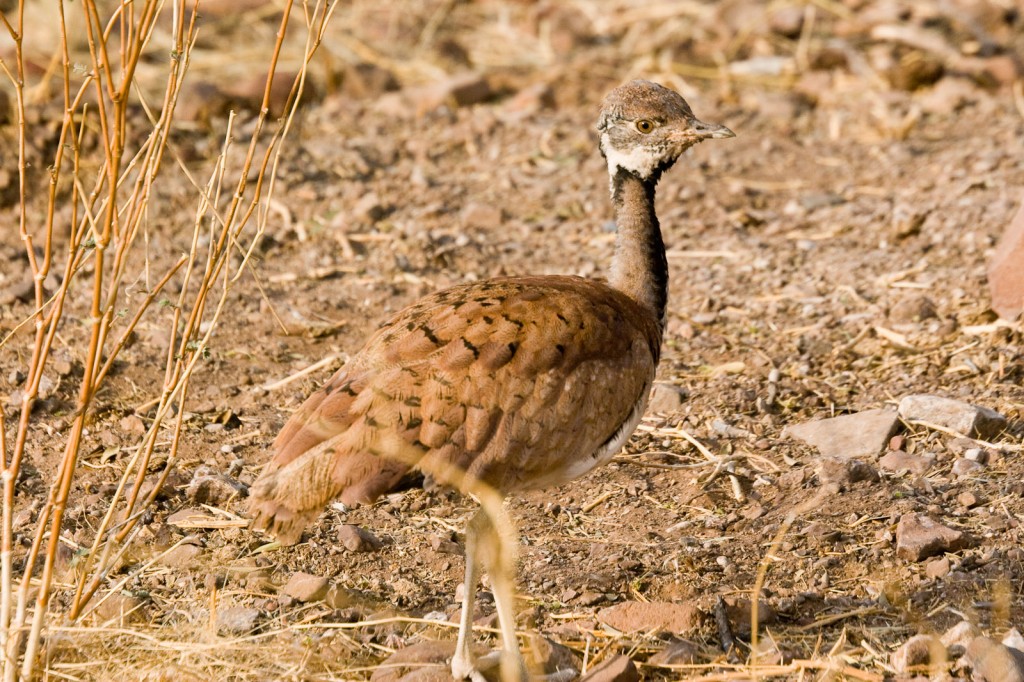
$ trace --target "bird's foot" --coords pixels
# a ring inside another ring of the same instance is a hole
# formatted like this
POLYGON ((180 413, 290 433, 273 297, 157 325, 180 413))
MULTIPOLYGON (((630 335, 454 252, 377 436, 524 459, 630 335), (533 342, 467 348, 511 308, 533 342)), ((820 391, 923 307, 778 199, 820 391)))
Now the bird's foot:
POLYGON ((497 650, 476 658, 472 659, 457 656, 453 657, 451 666, 453 679, 458 680, 470 680, 474 682, 525 682, 529 679, 522 658, 516 653, 497 650))

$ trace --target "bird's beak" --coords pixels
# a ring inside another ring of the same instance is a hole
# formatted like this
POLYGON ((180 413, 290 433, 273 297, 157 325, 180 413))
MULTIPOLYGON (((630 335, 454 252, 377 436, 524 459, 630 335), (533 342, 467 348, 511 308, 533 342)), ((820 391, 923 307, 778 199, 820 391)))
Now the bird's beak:
POLYGON ((735 133, 723 125, 707 123, 694 119, 691 124, 691 130, 698 139, 718 139, 735 137, 735 133))

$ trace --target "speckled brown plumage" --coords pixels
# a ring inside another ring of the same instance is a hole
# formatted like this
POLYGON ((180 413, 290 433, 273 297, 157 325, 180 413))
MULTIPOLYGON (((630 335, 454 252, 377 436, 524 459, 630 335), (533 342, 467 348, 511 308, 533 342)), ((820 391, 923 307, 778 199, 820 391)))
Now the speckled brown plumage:
POLYGON ((348 505, 371 501, 394 486, 413 465, 443 481, 450 480, 450 464, 504 492, 560 483, 600 462, 586 461, 614 436, 651 385, 659 353, 661 328, 654 317, 622 293, 603 283, 574 277, 525 277, 497 279, 462 285, 432 295, 411 306, 377 330, 361 351, 300 407, 273 444, 276 454, 255 487, 257 522, 267 518, 269 528, 284 542, 296 541, 304 526, 336 496, 348 505), (389 444, 401 447, 400 460, 389 459, 389 444))
MULTIPOLYGON (((726 128, 699 122, 679 94, 647 81, 632 81, 607 96, 598 123, 601 150, 607 161, 618 234, 608 284, 571 276, 511 277, 464 284, 433 294, 397 314, 374 333, 363 348, 292 416, 274 443, 275 454, 251 490, 254 526, 271 531, 284 543, 297 542, 305 526, 335 497, 347 504, 370 502, 390 489, 413 467, 479 496, 480 484, 501 496, 514 491, 558 484, 579 476, 614 456, 641 418, 658 363, 667 295, 667 260, 654 208, 655 184, 684 150, 703 139, 733 136, 726 128)), ((498 510, 479 515, 467 527, 466 594, 453 672, 457 678, 482 679, 469 652, 469 636, 478 558, 489 565, 506 653, 524 676, 515 641, 509 554, 495 549, 498 510)))

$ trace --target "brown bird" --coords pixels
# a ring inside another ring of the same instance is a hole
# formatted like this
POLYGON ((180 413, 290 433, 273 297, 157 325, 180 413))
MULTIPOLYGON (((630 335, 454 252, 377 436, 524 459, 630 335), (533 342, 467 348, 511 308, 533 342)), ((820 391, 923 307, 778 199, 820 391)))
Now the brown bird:
POLYGON ((643 414, 659 360, 667 297, 667 260, 654 204, 656 182, 686 149, 703 140, 734 136, 727 127, 700 122, 679 94, 649 81, 635 80, 613 90, 604 101, 597 128, 607 165, 618 234, 608 284, 573 276, 505 277, 463 284, 432 294, 398 313, 371 336, 366 345, 291 417, 273 444, 275 454, 251 490, 254 527, 271 532, 284 544, 294 543, 330 500, 338 498, 346 505, 372 502, 415 469, 473 495, 482 505, 466 529, 465 597, 452 669, 455 678, 480 680, 483 661, 474 661, 470 653, 473 606, 480 561, 490 575, 503 639, 503 671, 524 678, 525 670, 518 650, 512 606, 515 538, 510 538, 500 502, 508 493, 562 484, 611 459, 633 432, 643 414))

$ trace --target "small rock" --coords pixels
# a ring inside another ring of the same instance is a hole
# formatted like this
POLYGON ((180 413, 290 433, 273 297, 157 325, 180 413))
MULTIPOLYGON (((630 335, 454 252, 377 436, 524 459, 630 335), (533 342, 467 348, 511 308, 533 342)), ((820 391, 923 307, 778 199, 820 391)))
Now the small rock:
POLYGON ((966 649, 967 646, 973 639, 981 634, 980 630, 974 625, 967 621, 961 621, 956 625, 947 630, 941 637, 941 642, 947 649, 956 646, 966 649))
POLYGON ((255 631, 261 613, 258 609, 244 606, 232 606, 217 610, 217 627, 219 632, 235 635, 246 635, 255 631))
POLYGON ((897 556, 908 561, 918 561, 943 552, 955 552, 973 545, 972 539, 963 532, 945 526, 925 515, 914 513, 907 513, 901 517, 896 530, 896 544, 897 556))
POLYGON ((196 566, 196 560, 202 552, 202 548, 196 545, 190 544, 182 544, 167 552, 157 563, 166 566, 176 568, 191 568, 196 566))
POLYGON ((987 464, 989 459, 988 453, 986 450, 979 448, 969 448, 964 453, 963 458, 983 464, 987 464))
POLYGON ((935 457, 928 455, 922 457, 909 454, 901 450, 889 450, 879 461, 879 469, 883 471, 887 471, 895 473, 906 471, 915 476, 924 476, 935 462, 935 457))
POLYGON ((637 669, 631 660, 625 655, 618 655, 594 668, 583 678, 581 682, 638 682, 640 678, 637 669))
POLYGON ((647 409, 648 413, 670 414, 679 410, 682 406, 687 396, 687 392, 680 387, 668 383, 656 382, 653 387, 648 402, 647 409))
POLYGON ((891 664, 897 673, 908 673, 912 667, 928 666, 933 661, 942 661, 945 657, 945 650, 941 642, 935 636, 922 634, 912 637, 891 654, 891 664))
POLYGON ((957 503, 964 507, 971 508, 976 506, 981 502, 975 493, 968 491, 960 493, 957 497, 957 503))
POLYGON ((248 486, 231 477, 212 471, 207 467, 202 466, 197 469, 185 490, 188 499, 198 504, 219 505, 237 496, 246 496, 248 492, 248 486))
POLYGON ((951 468, 951 473, 958 478, 968 477, 985 469, 984 465, 976 461, 963 458, 956 459, 951 468))
MULTIPOLYGON (((745 637, 751 633, 752 603, 748 598, 727 597, 726 602, 726 612, 735 634, 745 637)), ((777 619, 777 614, 774 608, 767 602, 763 600, 758 600, 758 626, 762 627, 773 624, 777 619)))
POLYGON ((934 302, 926 296, 915 296, 902 299, 892 306, 889 311, 889 317, 893 322, 903 324, 910 324, 937 317, 937 311, 934 302))
POLYGON ((460 555, 463 553, 461 548, 457 543, 450 539, 435 534, 430 536, 428 540, 432 549, 440 553, 447 554, 460 555))
POLYGON ((988 267, 988 277, 992 308, 1003 318, 1012 320, 1024 310, 1024 268, 1019 267, 1024 260, 1024 201, 1000 238, 988 267))
POLYGON ((941 558, 933 559, 926 564, 925 571, 926 576, 931 579, 938 579, 947 576, 951 569, 951 563, 947 557, 943 557, 941 558))
POLYGON ((1024 682, 1024 655, 1019 652, 989 638, 982 636, 977 636, 967 646, 965 656, 972 668, 974 679, 983 679, 987 682, 1024 682))
POLYGON ((123 418, 119 422, 119 427, 126 433, 133 436, 141 436, 145 434, 147 430, 147 427, 141 418, 134 413, 123 418))
POLYGON ((925 394, 907 395, 900 401, 898 411, 902 418, 909 421, 921 421, 947 428, 968 436, 974 435, 988 439, 997 436, 1007 425, 1006 417, 989 408, 972 405, 958 400, 925 394))
POLYGON ((865 462, 855 459, 847 459, 832 457, 826 457, 816 463, 815 472, 823 485, 835 484, 842 488, 846 488, 855 483, 863 481, 877 482, 879 478, 877 470, 865 462))
POLYGON ((700 648, 695 644, 686 640, 674 640, 663 649, 657 652, 648 659, 647 665, 654 666, 691 665, 700 661, 702 657, 700 648))
POLYGON ((622 633, 664 631, 678 635, 686 635, 695 632, 703 623, 705 615, 694 603, 649 602, 628 601, 600 610, 597 614, 597 621, 622 633))
POLYGON ((483 102, 493 95, 490 82, 484 74, 468 73, 459 75, 421 87, 411 88, 402 92, 417 116, 433 111, 444 105, 454 108, 468 106, 483 102))
POLYGON ((345 524, 340 527, 338 533, 338 540, 349 552, 373 552, 379 550, 383 545, 382 541, 367 530, 355 525, 349 524, 345 524))
POLYGON ((886 448, 888 442, 899 426, 898 416, 894 411, 883 409, 875 409, 853 414, 788 426, 783 430, 783 435, 803 441, 815 447, 826 457, 837 457, 842 459, 873 458, 886 448))
POLYGON ((114 621, 119 624, 138 623, 146 620, 145 606, 146 602, 143 598, 134 595, 117 592, 111 595, 96 608, 95 612, 98 617, 105 621, 114 621))
POLYGON ((322 600, 328 594, 329 584, 327 578, 302 572, 295 572, 281 589, 281 593, 301 602, 305 603, 322 600))
POLYGON ((581 668, 581 663, 577 655, 568 647, 538 635, 534 635, 529 638, 529 646, 523 653, 527 662, 546 675, 564 675, 569 679, 575 679, 578 675, 581 668), (573 674, 570 678, 568 674, 571 670, 573 674))

